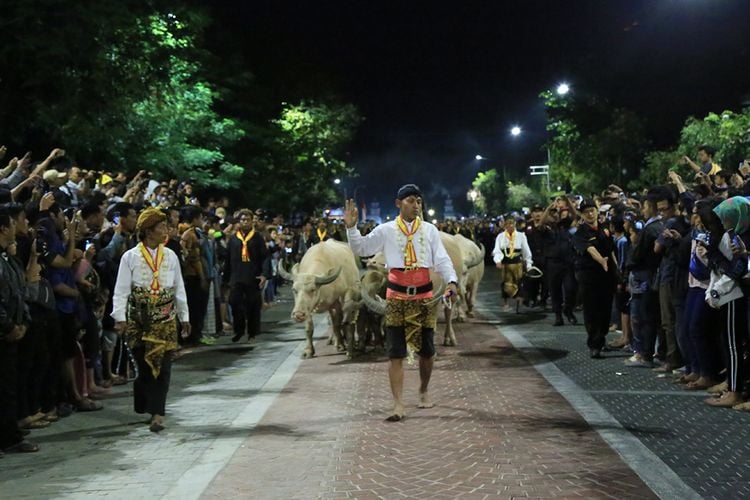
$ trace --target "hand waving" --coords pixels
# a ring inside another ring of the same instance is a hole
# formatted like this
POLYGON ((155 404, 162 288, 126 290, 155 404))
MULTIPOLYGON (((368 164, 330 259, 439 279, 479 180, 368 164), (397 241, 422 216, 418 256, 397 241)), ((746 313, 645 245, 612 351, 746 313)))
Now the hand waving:
POLYGON ((343 218, 347 228, 355 227, 358 221, 358 210, 355 202, 352 198, 346 201, 344 214, 343 218))

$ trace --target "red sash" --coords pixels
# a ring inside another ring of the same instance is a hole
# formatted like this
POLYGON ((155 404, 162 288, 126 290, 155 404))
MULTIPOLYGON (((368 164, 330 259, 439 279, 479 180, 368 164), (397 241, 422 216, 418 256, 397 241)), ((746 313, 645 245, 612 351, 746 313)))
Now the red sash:
MULTIPOLYGON (((407 270, 390 269, 388 276, 388 282, 405 287, 419 288, 429 284, 431 281, 428 268, 419 268, 406 271, 407 270)), ((404 293, 388 288, 386 294, 386 299, 409 300, 419 300, 433 298, 432 289, 423 293, 415 294, 404 293)))

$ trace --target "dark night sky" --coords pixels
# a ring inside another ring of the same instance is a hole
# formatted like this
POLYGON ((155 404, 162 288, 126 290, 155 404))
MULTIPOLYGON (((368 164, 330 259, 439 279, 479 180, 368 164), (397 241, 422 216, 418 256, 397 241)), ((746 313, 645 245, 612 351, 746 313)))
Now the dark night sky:
POLYGON ((361 177, 348 181, 350 191, 360 184, 367 199, 391 200, 396 186, 413 180, 421 184, 430 198, 446 191, 459 203, 478 170, 505 165, 509 172, 524 173, 528 165, 544 163, 544 113, 537 93, 565 79, 578 96, 592 94, 608 98, 615 105, 631 108, 646 119, 654 146, 672 145, 686 116, 738 107, 750 93, 750 0, 545 0, 426 2, 296 1, 270 0, 261 2, 224 0, 212 5, 217 22, 210 32, 215 52, 227 50, 239 53, 259 79, 284 77, 318 92, 328 90, 357 105, 365 118, 348 158, 361 177), (516 122, 524 128, 524 136, 511 141, 507 130, 516 122), (492 159, 481 166, 473 157, 478 153, 492 159))

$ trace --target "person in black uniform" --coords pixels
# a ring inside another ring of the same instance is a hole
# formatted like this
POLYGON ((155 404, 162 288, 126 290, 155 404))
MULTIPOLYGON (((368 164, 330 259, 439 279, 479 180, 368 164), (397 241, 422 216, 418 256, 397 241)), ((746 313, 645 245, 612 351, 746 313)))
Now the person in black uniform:
POLYGON ((226 262, 224 272, 224 280, 230 284, 230 295, 229 299, 232 310, 234 335, 232 341, 237 343, 247 331, 248 340, 254 339, 260 332, 262 301, 261 290, 266 282, 272 275, 270 265, 270 256, 263 236, 260 231, 256 231, 254 214, 248 210, 242 210, 239 214, 239 229, 235 234, 229 237, 226 262))
POLYGON ((573 238, 573 244, 576 252, 575 267, 577 280, 582 292, 584 321, 588 336, 587 344, 592 358, 602 358, 601 353, 608 330, 613 297, 616 283, 616 273, 617 263, 614 254, 614 243, 607 231, 598 224, 598 209, 592 200, 583 200, 579 209, 582 216, 582 222, 573 238))
POLYGON ((535 307, 540 306, 545 309, 548 295, 546 260, 545 255, 545 246, 547 234, 549 229, 544 218, 545 212, 543 207, 536 205, 531 210, 531 223, 527 228, 527 239, 531 250, 535 265, 542 273, 543 279, 530 280, 531 285, 526 297, 526 301, 532 303, 524 305, 535 307))
POLYGON ((578 216, 575 208, 572 204, 561 219, 559 211, 553 202, 544 213, 543 218, 545 225, 544 252, 546 263, 546 274, 555 320, 552 326, 563 326, 563 312, 571 325, 577 325, 578 321, 573 312, 576 304, 577 292, 577 284, 574 269, 574 262, 573 237, 570 231, 573 221, 578 216))

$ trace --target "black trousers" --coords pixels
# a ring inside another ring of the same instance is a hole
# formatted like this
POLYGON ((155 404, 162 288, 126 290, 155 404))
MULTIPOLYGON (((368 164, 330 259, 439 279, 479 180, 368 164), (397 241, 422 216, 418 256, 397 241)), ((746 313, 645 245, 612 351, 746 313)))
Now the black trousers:
POLYGON ((171 377, 171 352, 163 358, 159 376, 154 379, 151 367, 145 362, 145 348, 141 346, 132 350, 133 354, 138 366, 138 376, 134 382, 133 388, 134 400, 134 409, 136 413, 143 414, 145 413, 164 416, 165 412, 166 400, 171 377))
POLYGON ((529 288, 525 298, 529 301, 536 303, 538 298, 542 303, 546 303, 549 293, 548 280, 546 277, 548 267, 542 263, 535 263, 536 267, 543 273, 543 279, 535 279, 529 280, 529 288))
POLYGON ((190 318, 191 330, 190 336, 186 341, 194 343, 200 340, 202 336, 202 332, 208 303, 209 291, 201 286, 201 279, 197 276, 189 276, 184 278, 185 289, 187 297, 190 318))
POLYGON ((59 312, 55 311, 51 311, 48 315, 45 330, 45 338, 48 355, 48 363, 42 375, 41 392, 41 397, 42 411, 46 413, 56 408, 57 404, 64 400, 62 381, 62 368, 63 364, 62 339, 63 334, 59 312))
POLYGON ((572 266, 556 265, 548 265, 546 274, 549 285, 549 290, 553 312, 557 314, 564 312, 566 313, 572 313, 575 309, 577 294, 577 283, 574 271, 572 266))
POLYGON ((92 306, 88 304, 82 304, 81 307, 85 308, 85 322, 83 326, 85 333, 80 342, 82 346, 87 370, 95 367, 96 361, 101 352, 100 330, 98 322, 94 314, 92 306))
POLYGON ((603 349, 605 342, 605 338, 608 332, 615 284, 612 275, 603 271, 581 271, 576 274, 583 301, 583 309, 584 323, 587 333, 587 345, 589 349, 603 349))
POLYGON ((243 335, 247 333, 248 337, 254 337, 260 333, 261 323, 262 295, 257 283, 250 284, 234 283, 231 288, 229 300, 232 310, 234 335, 243 335))
POLYGON ((17 425, 17 358, 18 342, 7 342, 4 338, 0 338, 0 450, 14 445, 22 441, 23 437, 17 425))
POLYGON ((42 408, 42 402, 43 378, 48 369, 50 358, 47 348, 46 331, 49 325, 44 313, 34 314, 32 309, 32 322, 23 338, 18 344, 18 360, 17 401, 18 405, 17 416, 19 420, 35 413, 42 408))
POLYGON ((747 314, 747 297, 740 297, 720 307, 720 314, 721 324, 724 331, 724 339, 723 343, 727 359, 727 374, 728 390, 732 392, 743 392, 745 374, 744 359, 745 350, 744 346, 747 336, 748 319, 747 314))

